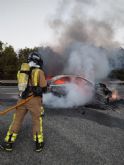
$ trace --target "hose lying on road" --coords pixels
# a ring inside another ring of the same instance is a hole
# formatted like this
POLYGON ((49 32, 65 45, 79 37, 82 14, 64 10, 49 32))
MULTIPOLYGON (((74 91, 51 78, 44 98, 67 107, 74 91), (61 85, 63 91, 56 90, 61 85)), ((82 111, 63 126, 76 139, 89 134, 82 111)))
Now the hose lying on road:
POLYGON ((0 111, 0 116, 4 115, 9 112, 12 111, 17 108, 23 105, 33 98, 33 95, 25 99, 21 100, 22 101, 17 104, 6 109, 2 111, 0 111))

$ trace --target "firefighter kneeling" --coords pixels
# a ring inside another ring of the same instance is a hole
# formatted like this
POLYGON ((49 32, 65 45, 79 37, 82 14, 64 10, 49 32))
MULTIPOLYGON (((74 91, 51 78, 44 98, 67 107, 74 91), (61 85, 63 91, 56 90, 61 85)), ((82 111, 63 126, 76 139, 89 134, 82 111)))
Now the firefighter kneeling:
POLYGON ((30 111, 30 112, 32 116, 33 134, 33 139, 35 143, 35 151, 39 152, 40 151, 41 151, 44 145, 43 131, 42 124, 42 114, 41 114, 43 110, 42 101, 42 94, 46 92, 47 90, 47 84, 44 73, 42 69, 43 62, 39 53, 36 52, 32 52, 34 53, 29 54, 28 61, 28 63, 23 63, 20 70, 17 75, 18 84, 20 99, 18 100, 18 104, 22 99, 26 99, 32 95, 35 96, 31 98, 31 100, 26 103, 22 106, 17 108, 15 113, 13 117, 13 120, 10 126, 6 136, 5 139, 5 141, 2 146, 7 151, 12 151, 13 147, 13 143, 14 143, 16 139, 21 126, 23 120, 27 112, 30 111))

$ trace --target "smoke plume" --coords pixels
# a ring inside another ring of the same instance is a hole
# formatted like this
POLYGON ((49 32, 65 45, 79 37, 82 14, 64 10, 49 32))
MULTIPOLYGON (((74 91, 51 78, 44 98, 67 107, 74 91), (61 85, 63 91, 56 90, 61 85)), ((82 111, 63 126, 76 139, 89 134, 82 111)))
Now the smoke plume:
MULTIPOLYGON (((114 68, 118 68, 119 66, 123 66, 122 63, 118 62, 118 58, 119 50, 117 49, 120 45, 119 41, 116 40, 117 35, 117 31, 123 27, 124 21, 123 17, 124 12, 123 8, 124 4, 123 0, 119 0, 115 3, 111 0, 105 1, 93 0, 95 1, 89 0, 61 0, 55 14, 52 18, 49 23, 55 34, 56 43, 57 44, 53 45, 54 50, 58 55, 53 58, 47 56, 47 60, 50 63, 46 66, 46 70, 48 68, 51 62, 51 70, 57 70, 54 75, 61 74, 69 74, 80 75, 88 79, 94 84, 99 81, 105 78, 110 72, 114 68)), ((56 98, 55 96, 47 95, 45 98, 45 102, 48 102, 56 106, 64 105, 66 101, 66 106, 70 106, 84 104, 92 98, 88 97, 87 99, 85 92, 82 92, 82 96, 77 92, 77 88, 73 86, 73 91, 71 87, 69 91, 68 89, 68 94, 66 98, 56 98)))
POLYGON ((60 107, 62 108, 73 107, 86 104, 87 103, 92 99, 93 93, 89 92, 86 96, 86 91, 90 90, 88 86, 83 87, 85 88, 80 88, 76 85, 72 83, 71 83, 66 86, 67 95, 65 97, 61 97, 61 98, 54 95, 50 93, 45 95, 44 94, 43 100, 44 98, 44 104, 49 106, 52 107, 58 107, 56 108, 60 107))
POLYGON ((60 47, 60 49, 65 48, 69 44, 73 42, 79 42, 92 43, 96 46, 109 47, 118 47, 119 45, 120 44, 116 41, 115 43, 117 32, 123 27, 124 23, 123 14, 124 14, 124 10, 123 8, 124 4, 123 0, 119 0, 115 3, 114 4, 112 0, 105 1, 93 0, 95 1, 89 0, 63 0, 59 5, 58 9, 56 13, 53 17, 52 21, 50 21, 50 25, 53 30, 54 30, 58 43, 58 47, 60 47))

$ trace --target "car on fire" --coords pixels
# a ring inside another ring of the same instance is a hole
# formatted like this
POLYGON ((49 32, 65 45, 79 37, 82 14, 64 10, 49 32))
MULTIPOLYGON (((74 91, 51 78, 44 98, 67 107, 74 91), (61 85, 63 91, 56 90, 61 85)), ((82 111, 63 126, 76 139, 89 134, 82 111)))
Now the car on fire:
POLYGON ((79 88, 76 88, 78 93, 79 92, 82 90, 85 94, 85 95, 92 96, 92 101, 91 98, 88 104, 98 104, 104 107, 105 105, 109 103, 112 97, 112 91, 108 89, 106 85, 103 83, 98 83, 94 84, 85 78, 81 76, 73 75, 59 75, 54 77, 53 77, 48 81, 49 91, 50 92, 54 95, 60 97, 66 97, 66 96, 68 92, 67 87, 71 85, 69 84, 74 84, 79 88))
POLYGON ((59 75, 57 76, 56 76, 50 79, 48 83, 49 89, 49 91, 53 93, 55 95, 61 97, 61 96, 65 96, 67 95, 67 91, 66 88, 69 84, 73 83, 79 86, 79 88, 81 88, 85 86, 88 86, 91 90, 92 92, 93 88, 93 84, 91 82, 84 78, 80 76, 70 75, 59 75))

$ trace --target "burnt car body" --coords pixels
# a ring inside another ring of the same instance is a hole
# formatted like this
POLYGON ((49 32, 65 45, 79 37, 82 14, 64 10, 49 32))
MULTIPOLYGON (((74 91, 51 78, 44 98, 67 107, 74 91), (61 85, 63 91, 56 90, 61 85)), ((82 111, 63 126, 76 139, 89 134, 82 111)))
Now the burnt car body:
POLYGON ((89 101, 88 104, 98 104, 102 106, 102 107, 106 107, 104 106, 110 102, 109 98, 111 98, 112 94, 112 92, 107 88, 105 84, 101 83, 94 84, 88 80, 82 77, 83 76, 69 75, 59 75, 52 78, 48 81, 49 91, 50 92, 54 94, 55 96, 62 97, 66 97, 68 91, 67 90, 67 86, 68 86, 72 83, 78 85, 77 92, 80 92, 82 89, 85 93, 85 95, 92 96, 92 100, 89 101))
POLYGON ((80 89, 85 87, 83 86, 88 86, 91 91, 94 90, 93 84, 91 82, 84 78, 80 76, 70 75, 59 75, 57 76, 56 76, 52 78, 48 81, 49 91, 50 92, 59 97, 64 96, 68 95, 67 94, 67 92, 66 87, 71 83, 75 84, 80 87, 78 88, 80 89))

